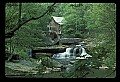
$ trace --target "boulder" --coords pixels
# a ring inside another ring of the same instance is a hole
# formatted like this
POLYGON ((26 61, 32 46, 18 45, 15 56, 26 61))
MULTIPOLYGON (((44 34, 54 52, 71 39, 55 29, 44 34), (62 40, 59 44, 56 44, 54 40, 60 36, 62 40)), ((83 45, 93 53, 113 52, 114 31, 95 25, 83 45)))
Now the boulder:
POLYGON ((42 58, 42 60, 41 64, 47 67, 53 68, 54 67, 58 68, 62 67, 62 64, 56 60, 52 58, 47 57, 43 57, 45 58, 42 58))

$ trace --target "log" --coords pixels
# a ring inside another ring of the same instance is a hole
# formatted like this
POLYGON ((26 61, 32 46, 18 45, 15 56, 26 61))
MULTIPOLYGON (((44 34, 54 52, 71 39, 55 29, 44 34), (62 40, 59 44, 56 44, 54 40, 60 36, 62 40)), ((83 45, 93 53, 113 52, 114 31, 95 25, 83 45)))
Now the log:
MULTIPOLYGON (((53 54, 65 52, 66 51, 66 47, 37 47, 33 49, 32 50, 32 55, 36 55, 37 52, 37 54, 40 53, 52 53, 53 54)), ((51 55, 51 54, 50 54, 50 55, 51 55)))

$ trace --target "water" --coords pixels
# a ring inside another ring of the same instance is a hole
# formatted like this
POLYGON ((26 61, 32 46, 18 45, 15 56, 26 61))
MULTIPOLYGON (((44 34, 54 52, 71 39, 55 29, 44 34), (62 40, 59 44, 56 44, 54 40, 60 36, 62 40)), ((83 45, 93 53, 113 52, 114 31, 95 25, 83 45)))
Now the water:
POLYGON ((66 48, 66 52, 54 54, 53 57, 53 58, 58 59, 67 59, 68 58, 69 59, 72 53, 69 51, 73 48, 66 48))
POLYGON ((86 53, 88 52, 85 51, 85 47, 84 49, 81 45, 76 45, 75 47, 71 48, 66 48, 66 51, 62 53, 58 53, 53 55, 53 58, 57 59, 60 63, 65 64, 69 64, 70 62, 71 61, 72 61, 80 59, 86 59, 93 56, 90 55, 86 53))
POLYGON ((84 56, 85 58, 92 57, 91 55, 87 54, 87 53, 83 47, 81 48, 82 50, 82 52, 80 56, 84 56))
MULTIPOLYGON (((53 55, 53 59, 54 58, 61 63, 61 64, 66 65, 70 64, 71 61, 82 60, 90 58, 88 57, 93 57, 91 55, 87 54, 87 51, 86 53, 85 48, 80 45, 76 45, 75 47, 70 48, 66 48, 66 51, 62 53, 58 53, 53 55)), ((66 67, 66 71, 68 71, 73 68, 73 65, 71 66, 66 67)))
POLYGON ((79 49, 78 48, 74 48, 73 51, 73 55, 74 57, 77 53, 75 52, 79 49))

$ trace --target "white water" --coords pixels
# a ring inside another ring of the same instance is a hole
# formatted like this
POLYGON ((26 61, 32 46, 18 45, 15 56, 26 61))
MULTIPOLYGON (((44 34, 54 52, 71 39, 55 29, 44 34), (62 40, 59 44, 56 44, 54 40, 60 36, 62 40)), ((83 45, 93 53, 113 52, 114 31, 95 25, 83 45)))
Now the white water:
POLYGON ((70 54, 70 50, 73 48, 66 48, 66 52, 55 54, 54 53, 53 58, 58 59, 63 59, 70 58, 71 52, 70 54))
POLYGON ((93 57, 91 55, 87 54, 84 48, 80 45, 76 45, 76 47, 74 48, 66 48, 66 52, 55 54, 54 53, 53 58, 58 59, 87 59, 89 57, 93 57), (79 53, 77 54, 80 54, 79 57, 76 57, 77 53, 76 54, 77 49, 79 49, 79 53), (73 53, 72 53, 69 51, 73 50, 73 53), (82 49, 82 53, 81 51, 82 49))
POLYGON ((89 57, 93 57, 91 55, 87 54, 84 48, 82 48, 82 52, 81 56, 85 56, 85 58, 89 57))
POLYGON ((66 48, 66 51, 62 53, 55 54, 54 53, 53 58, 57 59, 60 63, 64 65, 68 65, 66 68, 66 72, 68 72, 69 73, 71 69, 75 68, 74 67, 74 65, 71 65, 70 62, 73 61, 75 62, 77 60, 83 60, 93 56, 90 55, 86 53, 88 52, 85 51, 85 47, 84 49, 81 45, 77 45, 73 48, 66 48), (70 64, 70 65, 69 66, 69 64, 70 64))
POLYGON ((66 53, 70 53, 70 50, 73 48, 66 48, 66 53))
POLYGON ((87 54, 84 48, 80 48, 82 49, 82 52, 80 56, 84 56, 87 55, 87 54))
POLYGON ((73 51, 73 56, 77 55, 76 54, 76 50, 79 48, 74 48, 73 51))

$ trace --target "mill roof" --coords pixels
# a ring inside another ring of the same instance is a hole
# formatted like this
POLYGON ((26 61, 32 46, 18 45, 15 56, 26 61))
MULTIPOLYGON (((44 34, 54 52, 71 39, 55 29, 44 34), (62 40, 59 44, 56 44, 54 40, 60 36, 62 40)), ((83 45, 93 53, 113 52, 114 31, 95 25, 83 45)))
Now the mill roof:
POLYGON ((64 17, 60 17, 52 16, 52 17, 55 21, 57 23, 61 25, 65 23, 63 22, 66 22, 64 17))

